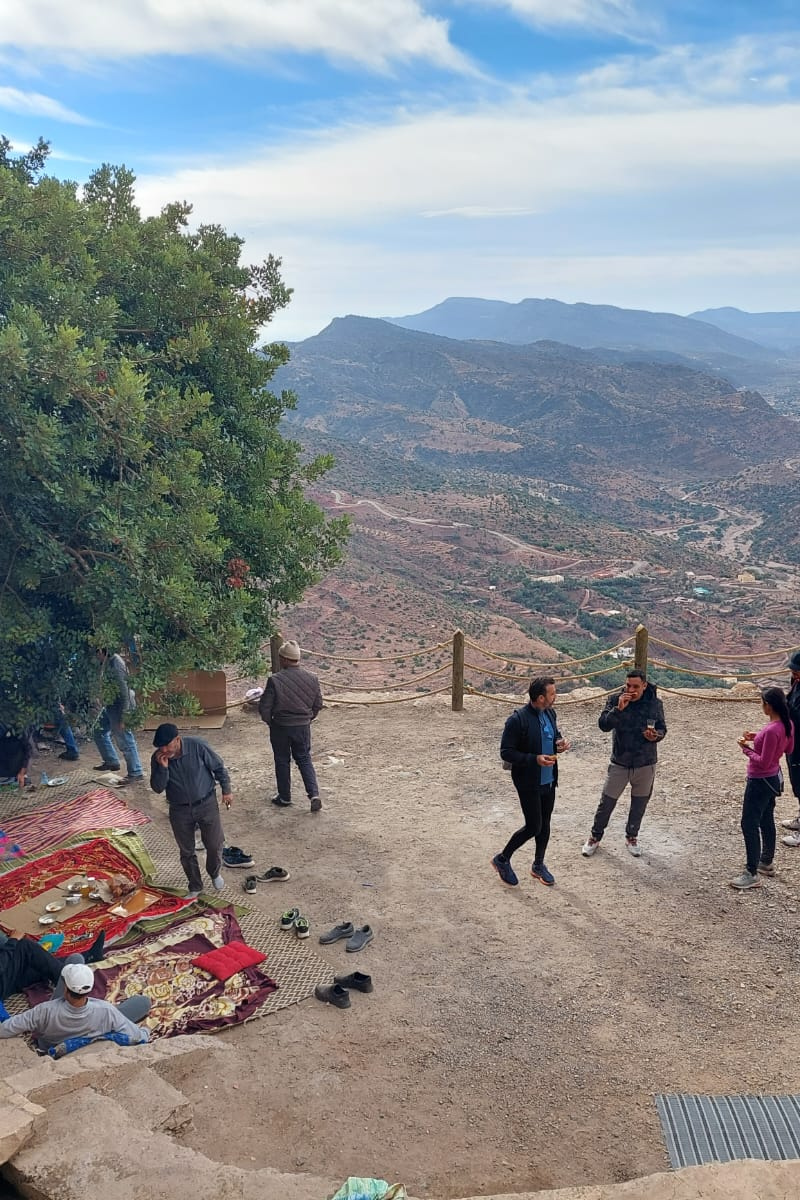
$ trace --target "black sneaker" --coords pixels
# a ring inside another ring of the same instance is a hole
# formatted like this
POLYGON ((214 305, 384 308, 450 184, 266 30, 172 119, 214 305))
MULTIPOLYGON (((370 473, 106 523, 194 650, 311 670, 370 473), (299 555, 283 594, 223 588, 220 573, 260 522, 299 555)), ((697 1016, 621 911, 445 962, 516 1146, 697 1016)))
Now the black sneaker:
POLYGON ((271 867, 261 875, 256 877, 259 882, 287 882, 290 878, 290 874, 288 870, 278 867, 271 867))
POLYGON ((121 768, 121 763, 114 764, 102 763, 92 767, 95 771, 118 772, 121 768))
POLYGON ((310 798, 310 812, 316 813, 322 810, 322 804, 321 799, 318 795, 310 798))
POLYGON ((342 1009, 351 1007, 349 992, 343 987, 335 983, 332 985, 318 985, 315 989, 315 996, 321 1001, 335 1006, 342 1009))
POLYGON ((58 759, 65 761, 78 761, 79 757, 78 753, 68 751, 64 751, 58 755, 58 759))
POLYGON ((257 878, 254 876, 248 876, 244 881, 243 885, 243 890, 249 894, 256 894, 257 890, 257 878))
POLYGON ((238 847, 234 846, 232 847, 224 847, 222 851, 222 858, 225 865, 230 868, 252 868, 254 865, 254 861, 251 856, 238 847))
POLYGON ((291 806, 291 800, 287 800, 283 799, 280 795, 272 796, 271 803, 278 807, 287 807, 291 806))
POLYGON ((491 863, 503 882, 508 886, 513 887, 518 886, 518 878, 511 865, 510 861, 501 854, 498 853, 492 858, 491 863))

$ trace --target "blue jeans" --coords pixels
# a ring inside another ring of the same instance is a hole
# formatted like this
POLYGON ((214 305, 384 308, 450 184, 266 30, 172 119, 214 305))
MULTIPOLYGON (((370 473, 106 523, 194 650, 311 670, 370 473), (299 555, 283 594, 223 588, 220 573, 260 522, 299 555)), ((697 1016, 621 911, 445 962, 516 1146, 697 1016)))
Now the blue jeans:
POLYGON ((94 735, 95 743, 104 763, 119 769, 119 758, 112 741, 112 733, 125 760, 129 777, 141 778, 143 774, 136 741, 132 732, 124 728, 122 714, 113 708, 106 707, 100 713, 94 735))
POLYGON ((72 730, 60 708, 56 708, 54 715, 54 721, 56 734, 63 740, 67 753, 77 756, 79 755, 79 748, 72 730))
POLYGON ((285 801, 291 801, 291 759, 293 758, 300 772, 309 799, 319 796, 319 790, 316 776, 311 757, 311 733, 309 725, 295 726, 281 726, 271 723, 269 727, 271 744, 273 752, 278 795, 285 801))

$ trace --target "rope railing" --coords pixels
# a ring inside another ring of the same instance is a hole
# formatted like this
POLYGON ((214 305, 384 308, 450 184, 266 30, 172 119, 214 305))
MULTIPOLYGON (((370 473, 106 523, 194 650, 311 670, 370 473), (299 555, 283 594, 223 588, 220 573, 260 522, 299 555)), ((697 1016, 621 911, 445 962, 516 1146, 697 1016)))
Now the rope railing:
MULTIPOLYGON (((392 654, 358 657, 303 648, 303 655, 317 660, 371 667, 433 657, 449 647, 450 659, 423 672, 403 679, 370 680, 368 675, 359 681, 345 682, 331 679, 326 698, 330 703, 366 706, 403 703, 451 691, 451 708, 461 712, 465 695, 509 705, 510 693, 523 694, 535 673, 552 675, 560 686, 567 683, 583 684, 590 680, 626 672, 633 666, 646 672, 649 667, 694 678, 714 680, 738 680, 751 683, 774 677, 784 668, 786 656, 794 651, 790 648, 736 655, 689 649, 668 640, 649 636, 648 630, 642 625, 618 643, 582 657, 560 658, 545 662, 524 661, 487 648, 457 630, 449 640, 392 654), (702 659, 704 666, 697 668, 648 657, 651 644, 687 657, 702 659), (510 684, 505 694, 495 694, 464 677, 466 673, 510 684), (465 655, 466 648, 491 661, 503 664, 504 670, 482 665, 465 655), (451 680, 436 687, 419 688, 450 670, 451 680), (396 696, 353 696, 349 693, 377 693, 393 691, 396 696), (741 660, 753 664, 751 670, 739 671, 733 664, 741 660), (719 662, 721 670, 706 670, 704 664, 719 662), (619 658, 619 652, 633 644, 633 653, 619 658), (584 669, 587 664, 596 664, 590 669, 584 669)), ((559 698, 559 706, 591 703, 613 694, 619 686, 607 690, 591 685, 591 695, 571 698, 568 692, 559 698)), ((693 696, 709 702, 752 703, 759 695, 720 695, 721 688, 714 688, 714 696, 695 689, 693 696)), ((685 697, 685 690, 657 682, 660 692, 685 697)), ((282 639, 275 633, 271 645, 274 651, 282 639)), ((237 707, 243 701, 237 701, 227 707, 237 707)), ((273 656, 274 670, 279 666, 273 656)))

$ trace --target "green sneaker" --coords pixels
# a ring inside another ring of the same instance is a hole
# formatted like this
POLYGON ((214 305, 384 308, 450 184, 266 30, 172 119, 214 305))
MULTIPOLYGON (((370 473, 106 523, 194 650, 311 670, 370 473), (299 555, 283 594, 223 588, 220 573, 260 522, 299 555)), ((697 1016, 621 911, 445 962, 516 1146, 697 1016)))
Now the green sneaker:
POLYGON ((305 939, 309 937, 310 931, 310 924, 307 918, 299 914, 295 919, 294 924, 295 931, 297 939, 305 939))
POLYGON ((299 909, 295 907, 284 912, 280 919, 280 929, 286 932, 290 931, 294 926, 296 920, 300 915, 299 909))

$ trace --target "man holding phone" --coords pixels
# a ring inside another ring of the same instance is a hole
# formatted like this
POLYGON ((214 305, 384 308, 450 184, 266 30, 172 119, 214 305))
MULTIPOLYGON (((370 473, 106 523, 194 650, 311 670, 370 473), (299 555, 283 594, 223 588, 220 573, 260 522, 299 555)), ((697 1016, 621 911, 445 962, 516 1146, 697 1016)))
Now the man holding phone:
POLYGON ((224 837, 215 785, 220 784, 223 802, 229 810, 232 803, 230 775, 221 758, 200 738, 180 735, 176 725, 166 722, 156 729, 153 741, 155 750, 151 758, 150 789, 159 794, 166 791, 169 808, 169 819, 179 851, 181 864, 188 881, 187 896, 194 898, 202 891, 202 880, 195 847, 195 827, 199 828, 201 839, 206 851, 206 868, 215 890, 222 890, 224 882, 221 872, 224 837))
POLYGON ((635 857, 642 855, 637 836, 653 789, 657 759, 657 743, 665 738, 667 730, 662 702, 658 699, 655 686, 648 682, 643 671, 635 669, 628 672, 624 689, 608 698, 598 722, 600 730, 613 733, 611 759, 599 806, 596 811, 590 836, 582 848, 582 854, 588 858, 596 852, 618 800, 629 784, 631 789, 631 801, 626 827, 626 849, 635 857))
POLYGON ((557 691, 553 677, 536 677, 529 685, 529 704, 516 710, 506 721, 501 741, 500 754, 504 763, 510 764, 512 779, 518 794, 525 823, 510 839, 502 851, 491 860, 502 881, 509 886, 517 886, 519 881, 510 861, 514 852, 531 839, 535 839, 535 856, 531 869, 532 877, 546 886, 554 886, 555 879, 545 864, 544 859, 550 835, 550 826, 558 780, 558 766, 557 755, 567 751, 571 746, 559 731, 554 706, 557 691))

